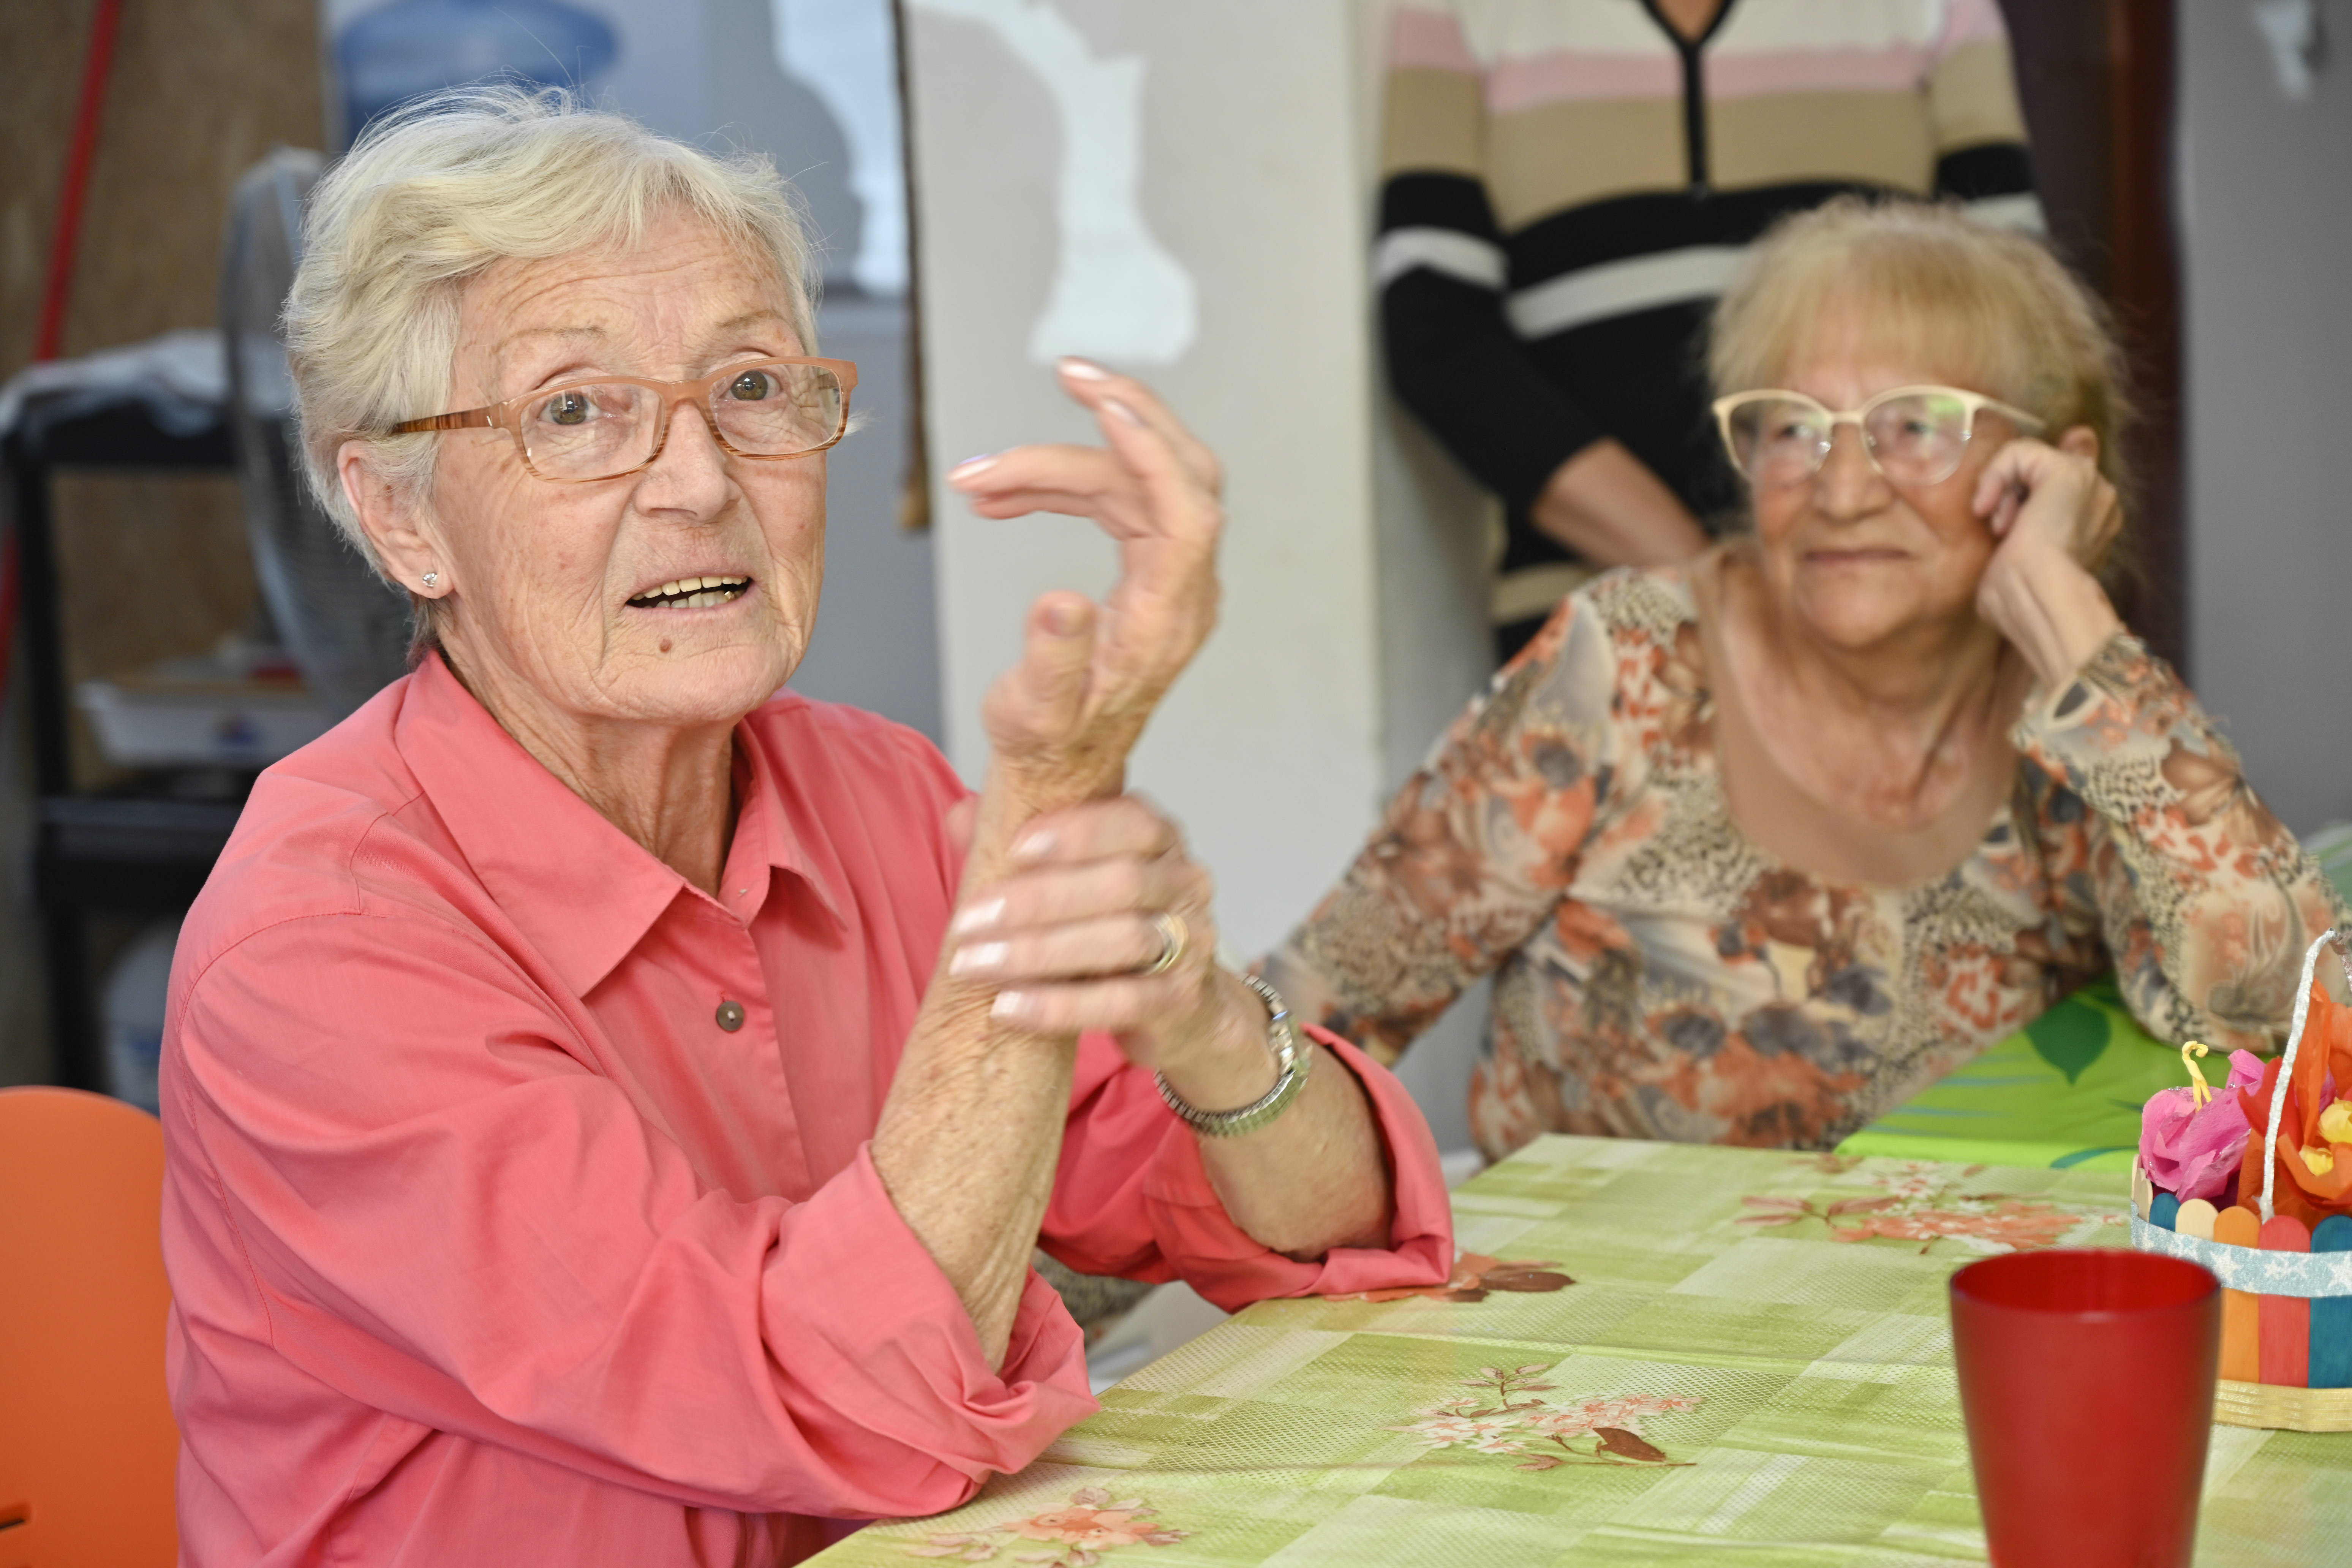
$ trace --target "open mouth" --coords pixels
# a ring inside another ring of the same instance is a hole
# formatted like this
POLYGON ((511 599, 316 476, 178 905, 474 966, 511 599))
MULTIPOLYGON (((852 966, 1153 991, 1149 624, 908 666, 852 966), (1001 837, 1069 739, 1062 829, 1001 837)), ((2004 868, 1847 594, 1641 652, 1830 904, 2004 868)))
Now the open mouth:
POLYGON ((634 607, 660 608, 688 608, 713 607, 730 603, 749 590, 751 579, 739 575, 707 575, 684 577, 666 583, 629 599, 626 604, 634 607))

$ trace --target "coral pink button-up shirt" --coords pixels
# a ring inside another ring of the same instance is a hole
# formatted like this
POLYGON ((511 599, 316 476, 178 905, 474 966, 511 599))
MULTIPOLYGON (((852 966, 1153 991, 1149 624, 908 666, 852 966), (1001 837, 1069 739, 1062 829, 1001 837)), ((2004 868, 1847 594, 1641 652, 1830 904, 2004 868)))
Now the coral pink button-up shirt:
MULTIPOLYGON (((167 1367, 184 1441, 178 1484, 184 1559, 189 1564, 604 1563, 656 1565, 793 1562, 824 1538, 814 1517, 921 1516, 964 1501, 989 1472, 1017 1469, 1091 1408, 1079 1334, 1049 1288, 1031 1275, 1002 1372, 991 1372, 956 1294, 884 1194, 866 1148, 941 942, 961 870, 942 818, 965 790, 927 742, 871 715, 782 695, 737 729, 738 826, 717 900, 656 861, 532 760, 435 659, 263 778, 180 939, 164 1049, 165 1255, 174 1295, 167 1367)), ((1262 1248, 1223 1215, 1190 1134, 1106 1037, 1083 1042, 1044 1247, 1082 1271, 1191 1281, 1215 1302, 1442 1280, 1453 1258, 1447 1205, 1427 1128, 1393 1078, 1335 1043, 1369 1093, 1396 1174, 1392 1246, 1302 1264, 1262 1248)))

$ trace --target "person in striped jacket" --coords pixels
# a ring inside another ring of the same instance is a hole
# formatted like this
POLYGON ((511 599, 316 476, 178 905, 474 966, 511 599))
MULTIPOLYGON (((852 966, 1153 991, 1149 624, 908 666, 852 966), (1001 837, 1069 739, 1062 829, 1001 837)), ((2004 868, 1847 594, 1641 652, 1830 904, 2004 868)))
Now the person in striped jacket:
POLYGON ((1780 216, 1849 193, 1948 197, 1999 226, 2042 228, 2006 37, 1996 0, 1410 0, 1392 16, 1383 129, 1381 213, 1374 258, 1390 376, 1399 398, 1505 507, 1507 542, 1490 605, 1500 659, 1524 645, 1565 595, 1598 568, 1666 564, 1691 557, 1736 514, 1739 489, 1716 453, 1703 395, 1703 325, 1752 241, 1780 216))

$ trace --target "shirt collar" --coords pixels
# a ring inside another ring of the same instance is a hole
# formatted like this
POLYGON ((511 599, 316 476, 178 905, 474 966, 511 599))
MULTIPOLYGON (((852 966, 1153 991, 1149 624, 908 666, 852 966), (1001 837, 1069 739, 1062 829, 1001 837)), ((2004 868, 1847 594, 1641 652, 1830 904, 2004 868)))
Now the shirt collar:
MULTIPOLYGON (((751 874, 781 870, 805 886, 835 925, 846 931, 850 926, 818 858, 808 853, 796 825, 803 814, 793 809, 799 795, 785 786, 772 738, 749 716, 735 730, 734 779, 739 808, 735 836, 724 868, 721 901, 747 921, 765 901, 766 894, 751 874), (738 896, 738 889, 748 889, 748 896, 738 896)), ((783 692, 780 700, 792 705, 805 702, 796 693, 783 692)))
MULTIPOLYGON (((618 828, 523 749, 450 672, 436 651, 411 677, 394 742, 478 879, 522 934, 549 961, 574 994, 585 996, 617 965, 679 897, 706 897, 618 828)), ((751 723, 736 728, 739 815, 722 892, 749 887, 752 896, 722 900, 719 906, 746 923, 773 891, 765 872, 778 869, 806 884, 835 923, 845 923, 834 896, 814 873, 779 799, 774 768, 751 723)))

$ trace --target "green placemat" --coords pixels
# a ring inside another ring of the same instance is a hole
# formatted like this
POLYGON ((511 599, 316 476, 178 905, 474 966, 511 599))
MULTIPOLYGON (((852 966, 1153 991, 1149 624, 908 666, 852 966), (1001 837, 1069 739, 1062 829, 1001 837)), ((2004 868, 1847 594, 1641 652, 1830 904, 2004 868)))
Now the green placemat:
POLYGON ((2137 1145, 2142 1106, 2155 1090, 2188 1083, 2177 1047, 2147 1036, 2129 1013, 2111 982, 2101 980, 2073 994, 2025 1027, 1996 1043, 1982 1055, 1842 1142, 1838 1152, 1969 1163, 2128 1172, 2137 1145))
POLYGON ((2302 837, 2303 846, 2317 861, 2341 897, 2352 903, 2352 823, 2335 822, 2302 837))

